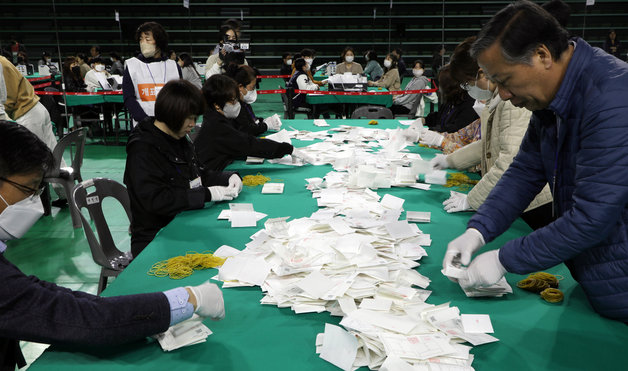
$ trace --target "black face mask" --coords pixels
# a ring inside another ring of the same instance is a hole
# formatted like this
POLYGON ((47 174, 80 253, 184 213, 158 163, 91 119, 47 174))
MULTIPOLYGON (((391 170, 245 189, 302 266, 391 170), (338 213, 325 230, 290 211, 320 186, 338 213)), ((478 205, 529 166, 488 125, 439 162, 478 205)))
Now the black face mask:
POLYGON ((72 73, 76 76, 80 76, 80 67, 76 66, 71 68, 72 73))

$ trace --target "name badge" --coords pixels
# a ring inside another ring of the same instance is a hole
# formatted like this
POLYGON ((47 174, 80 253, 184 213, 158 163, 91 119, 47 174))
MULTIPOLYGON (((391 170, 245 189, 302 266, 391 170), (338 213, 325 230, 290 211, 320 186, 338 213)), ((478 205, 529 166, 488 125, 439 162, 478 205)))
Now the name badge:
POLYGON ((190 181, 190 189, 194 189, 202 186, 201 178, 199 177, 198 177, 195 179, 190 181))

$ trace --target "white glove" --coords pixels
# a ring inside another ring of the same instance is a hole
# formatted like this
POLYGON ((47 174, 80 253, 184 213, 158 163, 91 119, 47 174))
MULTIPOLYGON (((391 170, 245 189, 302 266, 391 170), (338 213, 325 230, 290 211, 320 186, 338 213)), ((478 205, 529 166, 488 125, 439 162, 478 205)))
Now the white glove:
POLYGON ((450 198, 443 202, 444 210, 449 213, 465 211, 471 209, 467 199, 467 195, 459 192, 450 191, 450 198))
POLYGON ((200 317, 208 317, 214 320, 220 320, 224 318, 225 314, 224 301, 222 293, 220 289, 217 285, 208 281, 200 285, 191 287, 187 286, 186 288, 190 289, 196 298, 197 305, 195 311, 200 317))
POLYGON ((444 139, 443 135, 437 132, 429 130, 428 130, 424 132, 423 132, 420 139, 420 143, 428 146, 439 147, 441 146, 444 139))
POLYGON ((232 199, 238 195, 234 193, 235 189, 223 186, 212 186, 208 188, 211 195, 211 201, 217 202, 219 201, 223 201, 234 200, 232 199))
POLYGON ((265 119, 264 122, 266 123, 269 130, 278 131, 282 130, 281 129, 282 124, 281 119, 280 119, 278 114, 275 114, 265 119))
POLYGON ((315 159, 310 155, 306 153, 302 150, 298 148, 294 147, 291 155, 294 159, 294 157, 299 158, 305 162, 306 163, 314 163, 315 159))
POLYGON ((431 160, 430 161, 430 165, 433 170, 441 170, 449 168, 449 165, 447 161, 447 155, 441 154, 436 154, 436 156, 431 160))
POLYGON ((228 184, 228 188, 232 188, 234 191, 236 197, 242 191, 243 185, 241 178, 236 174, 234 174, 230 176, 228 184))
POLYGON ((498 282, 507 272, 499 260, 499 249, 497 249, 478 255, 469 266, 466 272, 468 277, 460 278, 459 283, 462 288, 475 287, 490 286, 498 282))
MULTIPOLYGON (((477 230, 473 228, 468 228, 464 233, 449 243, 447 249, 442 265, 444 270, 448 266, 468 265, 471 260, 472 254, 486 244, 481 233, 477 230)), ((452 281, 456 282, 453 278, 452 281)))
POLYGON ((406 140, 415 143, 419 141, 421 134, 421 130, 420 128, 411 126, 406 129, 403 130, 403 135, 406 140))

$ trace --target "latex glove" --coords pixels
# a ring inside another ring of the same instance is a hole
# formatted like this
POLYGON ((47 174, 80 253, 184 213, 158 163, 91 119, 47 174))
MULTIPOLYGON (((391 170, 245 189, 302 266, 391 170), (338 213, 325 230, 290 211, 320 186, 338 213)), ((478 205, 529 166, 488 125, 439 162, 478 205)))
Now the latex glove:
POLYGON ((433 170, 441 170, 449 168, 449 165, 447 161, 447 155, 441 154, 436 154, 436 156, 431 160, 430 161, 430 165, 433 170))
POLYGON ((243 185, 241 178, 236 174, 234 174, 230 176, 228 184, 228 188, 232 188, 235 192, 236 197, 242 191, 243 185))
POLYGON ((278 114, 275 114, 265 119, 264 122, 266 123, 269 130, 277 131, 281 130, 282 123, 280 118, 278 114))
POLYGON ((449 213, 465 211, 471 209, 467 199, 467 195, 459 192, 450 191, 450 198, 443 202, 444 210, 449 213))
POLYGON ((412 125, 406 129, 403 130, 403 134, 405 139, 408 141, 413 142, 413 143, 418 142, 421 136, 422 127, 413 125, 412 125))
MULTIPOLYGON (((447 249, 442 265, 444 270, 448 266, 468 265, 470 263, 472 254, 486 244, 481 233, 477 230, 473 228, 468 228, 464 233, 449 243, 447 249)), ((456 282, 456 279, 449 278, 453 281, 456 282)))
POLYGON ((428 146, 439 147, 441 146, 444 139, 443 135, 437 132, 429 130, 428 130, 421 134, 420 143, 428 146))
POLYGON ((314 163, 315 159, 310 155, 306 153, 302 150, 298 148, 294 147, 292 152, 291 155, 302 160, 306 163, 314 163))
POLYGON ((195 313, 202 317, 208 317, 214 320, 220 320, 224 318, 225 314, 224 301, 222 293, 220 289, 217 285, 208 281, 198 286, 187 286, 186 288, 190 290, 195 296, 197 305, 195 311, 195 313))
POLYGON ((499 248, 479 255, 471 262, 466 272, 468 277, 459 279, 460 286, 464 288, 473 287, 491 286, 499 281, 507 272, 499 260, 499 248))
POLYGON ((220 201, 225 201, 231 200, 238 195, 233 193, 235 193, 233 188, 222 186, 212 186, 208 188, 211 195, 211 201, 217 202, 220 201))

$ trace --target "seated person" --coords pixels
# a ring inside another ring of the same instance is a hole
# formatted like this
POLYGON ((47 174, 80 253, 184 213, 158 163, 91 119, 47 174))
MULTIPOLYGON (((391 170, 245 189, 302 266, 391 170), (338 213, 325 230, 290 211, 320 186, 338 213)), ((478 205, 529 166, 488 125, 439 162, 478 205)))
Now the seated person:
POLYGON ((127 158, 124 176, 124 182, 127 186, 131 203, 132 218, 131 229, 131 251, 136 257, 155 236, 159 230, 165 226, 180 212, 185 210, 204 208, 205 202, 231 200, 237 197, 242 188, 241 178, 233 172, 207 171, 201 167, 194 154, 194 147, 186 135, 195 127, 196 118, 204 111, 204 101, 200 90, 186 80, 177 79, 167 83, 157 97, 155 107, 155 116, 146 118, 132 131, 127 144, 127 158))
POLYGON ((120 57, 117 53, 111 51, 110 56, 112 63, 112 65, 110 71, 111 75, 123 75, 124 71, 124 67, 122 61, 120 57))
POLYGON ((92 63, 93 69, 87 72, 84 79, 86 86, 86 90, 90 93, 103 88, 99 82, 101 78, 105 80, 111 75, 106 71, 106 67, 103 60, 100 58, 94 58, 92 63))
POLYGON ((47 169, 53 166, 53 155, 43 142, 22 126, 8 121, 0 121, 0 280, 4 283, 0 288, 0 368, 4 370, 15 370, 15 366, 23 368, 26 364, 20 349, 19 340, 78 347, 100 347, 126 343, 166 331, 169 327, 190 318, 195 311, 199 316, 218 320, 224 318, 224 303, 221 291, 215 284, 207 283, 193 287, 178 287, 169 291, 110 297, 101 297, 61 287, 33 276, 27 276, 5 258, 6 242, 11 240, 12 247, 44 213, 27 205, 37 201, 37 195, 43 191, 42 178, 47 169))
MULTIPOLYGON (((308 76, 310 81, 318 86, 322 86, 326 83, 322 81, 318 81, 314 79, 313 74, 311 70, 315 56, 315 50, 306 48, 300 52, 300 58, 304 59, 308 66, 306 73, 308 76)), ((296 73, 296 68, 293 68, 292 74, 296 73)))
POLYGON ((181 53, 178 58, 177 64, 181 67, 182 73, 182 78, 186 80, 191 82, 193 85, 197 86, 200 90, 202 86, 201 78, 195 67, 191 56, 187 53, 181 53))
POLYGON ((388 54, 384 61, 384 69, 385 73, 379 80, 375 81, 369 81, 368 84, 370 86, 382 87, 387 89, 389 91, 395 91, 400 89, 400 85, 401 83, 399 73, 397 67, 397 58, 392 54, 388 54))
MULTIPOLYGON (((406 114, 411 112, 413 108, 417 107, 423 97, 423 94, 403 94, 401 95, 393 95, 393 105, 391 109, 394 114, 406 114)), ((424 70, 424 65, 422 60, 415 60, 413 67, 413 79, 406 85, 405 90, 419 90, 426 89, 429 79, 423 76, 424 70)))
POLYGON ((341 55, 343 62, 339 64, 336 68, 336 74, 343 74, 347 72, 354 74, 361 74, 364 72, 362 67, 359 63, 354 63, 355 54, 352 47, 348 46, 343 51, 341 55))
POLYGON ((63 63, 63 75, 65 86, 66 92, 82 92, 86 91, 86 87, 81 76, 80 66, 78 62, 76 57, 70 56, 65 59, 63 63))
POLYGON ((240 93, 236 82, 230 77, 223 75, 214 75, 207 80, 202 88, 206 103, 206 110, 203 116, 203 123, 195 142, 195 146, 198 160, 205 168, 213 170, 222 170, 235 159, 244 159, 248 156, 267 158, 279 158, 289 154, 298 154, 291 144, 278 142, 268 139, 262 139, 246 133, 235 128, 234 121, 240 114, 241 106, 239 100, 240 93))
POLYGON ((402 79, 403 81, 403 78, 406 74, 406 70, 407 72, 405 61, 404 61, 402 56, 404 51, 400 48, 394 48, 391 53, 392 54, 397 58, 397 66, 401 80, 402 79))
POLYGON ((251 105, 256 101, 257 97, 256 86, 257 80, 255 71, 250 67, 245 65, 241 66, 232 65, 228 69, 225 75, 230 77, 237 83, 239 92, 239 98, 241 107, 240 112, 237 118, 233 120, 235 129, 254 136, 258 136, 269 129, 278 131, 280 127, 280 123, 272 120, 268 123, 263 119, 255 116, 251 105))
POLYGON ((369 50, 365 55, 365 59, 367 63, 363 72, 368 75, 370 81, 375 81, 379 80, 384 73, 383 69, 379 63, 377 53, 373 50, 369 50))
POLYGON ((91 70, 90 66, 87 62, 87 56, 83 53, 78 53, 76 56, 77 62, 80 67, 81 79, 84 79, 86 74, 91 70))
MULTIPOLYGON (((287 87, 302 90, 318 90, 320 86, 311 80, 310 66, 304 58, 300 58, 295 61, 294 66, 295 68, 292 77, 286 85, 287 87)), ((314 107, 306 102, 307 94, 297 93, 292 98, 293 108, 306 107, 314 110, 314 107)), ((316 112, 323 112, 323 117, 326 119, 331 118, 328 112, 330 109, 330 105, 326 104, 316 105, 316 112)))
POLYGON ((451 75, 451 70, 449 64, 444 66, 440 70, 439 75, 441 99, 442 103, 437 112, 433 112, 427 115, 424 120, 429 129, 441 133, 453 133, 468 125, 479 117, 474 108, 475 99, 468 95, 460 86, 451 75))
MULTIPOLYGON (((295 59, 291 53, 287 52, 282 54, 282 64, 279 73, 281 75, 291 75, 293 67, 292 68, 293 60, 295 59)), ((289 81, 289 78, 284 78, 285 82, 289 81)))

